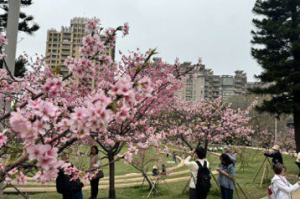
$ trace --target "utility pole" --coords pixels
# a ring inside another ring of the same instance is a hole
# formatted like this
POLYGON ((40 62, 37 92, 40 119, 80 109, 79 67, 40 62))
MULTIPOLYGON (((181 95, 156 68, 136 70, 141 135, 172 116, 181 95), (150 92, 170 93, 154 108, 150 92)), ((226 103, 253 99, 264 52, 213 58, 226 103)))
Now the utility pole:
POLYGON ((6 32, 6 37, 8 41, 8 43, 6 47, 5 48, 5 52, 7 55, 6 61, 9 69, 10 70, 12 75, 14 75, 15 67, 15 63, 17 44, 18 29, 19 23, 19 16, 20 12, 21 0, 9 0, 9 5, 8 18, 6 32))
MULTIPOLYGON (((8 44, 5 48, 5 53, 7 54, 7 58, 5 58, 7 62, 8 67, 12 75, 14 75, 15 67, 15 59, 16 55, 17 39, 18 33, 19 19, 21 0, 9 0, 9 5, 8 18, 6 30, 6 39, 8 40, 8 44)), ((0 183, 0 198, 3 198, 3 195, 4 183, 2 180, 0 183)), ((7 108, 10 109, 10 105, 7 105, 7 108)), ((2 106, 0 102, 0 107, 2 106)))
MULTIPOLYGON (((5 58, 8 68, 10 71, 12 75, 14 75, 15 67, 15 59, 16 55, 17 39, 18 33, 19 19, 21 0, 9 0, 8 21, 7 20, 6 35, 6 39, 8 40, 8 44, 5 47, 5 54, 7 54, 7 57, 5 58)), ((6 104, 4 100, 0 102, 0 107, 1 109, 5 107, 6 112, 10 111, 11 107, 11 104, 6 104)), ((1 199, 1 190, 2 192, 1 186, 4 185, 0 183, 0 199, 1 199)))

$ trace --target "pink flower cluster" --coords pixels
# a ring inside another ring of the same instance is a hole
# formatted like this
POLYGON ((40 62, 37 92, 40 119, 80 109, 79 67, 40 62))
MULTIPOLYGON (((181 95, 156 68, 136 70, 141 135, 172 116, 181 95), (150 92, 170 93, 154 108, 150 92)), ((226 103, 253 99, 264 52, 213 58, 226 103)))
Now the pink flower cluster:
POLYGON ((4 134, 8 131, 6 130, 4 130, 4 132, 3 130, 1 134, 0 132, 0 148, 4 145, 6 144, 7 140, 7 136, 4 134))
POLYGON ((40 144, 36 145, 31 145, 27 147, 27 151, 29 155, 29 159, 32 160, 37 160, 37 166, 41 167, 43 170, 38 173, 35 177, 35 179, 39 179, 41 182, 45 182, 51 180, 56 179, 58 171, 58 168, 65 162, 57 160, 57 153, 58 149, 56 148, 52 148, 50 144, 42 145, 44 144, 40 144))
POLYGON ((129 24, 128 23, 124 23, 123 28, 123 36, 125 36, 129 34, 129 24))
POLYGON ((94 32, 98 30, 99 29, 100 21, 100 20, 96 18, 94 18, 86 20, 86 27, 85 27, 87 31, 94 32))
POLYGON ((109 45, 110 47, 114 47, 115 46, 116 36, 115 34, 114 34, 116 30, 113 28, 109 28, 105 30, 104 33, 107 38, 109 38, 109 45))
POLYGON ((3 34, 0 34, 0 46, 4 46, 7 45, 7 40, 3 34))
POLYGON ((70 128, 79 138, 83 138, 87 136, 89 136, 90 132, 96 132, 105 130, 107 126, 107 124, 111 118, 111 112, 108 108, 107 110, 106 108, 110 102, 111 104, 111 99, 106 96, 103 92, 101 92, 94 98, 90 98, 87 102, 86 107, 77 107, 74 109, 74 113, 70 113, 70 119, 71 117, 70 123, 66 121, 64 122, 70 124, 70 128))
POLYGON ((78 59, 69 57, 65 60, 64 64, 68 67, 69 71, 73 73, 74 76, 81 79, 85 78, 89 78, 94 74, 94 70, 95 64, 91 60, 84 58, 80 58, 78 59))
POLYGON ((44 92, 49 94, 49 95, 54 97, 58 95, 56 94, 60 94, 63 90, 63 88, 65 84, 62 80, 61 76, 60 78, 48 78, 46 81, 46 82, 43 87, 44 92))
POLYGON ((88 35, 82 38, 83 45, 80 49, 81 56, 82 55, 86 57, 91 56, 95 56, 95 55, 103 53, 103 52, 105 49, 104 43, 101 41, 101 37, 97 34, 93 34, 95 35, 88 35))
POLYGON ((26 179, 24 173, 21 171, 19 171, 15 168, 8 172, 8 173, 5 179, 5 183, 8 184, 24 184, 26 183, 26 179))

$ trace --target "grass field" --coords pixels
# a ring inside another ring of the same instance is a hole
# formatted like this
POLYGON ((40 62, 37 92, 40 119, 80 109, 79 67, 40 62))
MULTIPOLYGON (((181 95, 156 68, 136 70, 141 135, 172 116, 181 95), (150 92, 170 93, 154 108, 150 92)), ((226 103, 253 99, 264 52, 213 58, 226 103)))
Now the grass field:
MULTIPOLYGON (((245 162, 245 166, 244 170, 240 168, 240 163, 239 158, 236 165, 237 179, 238 182, 245 192, 249 199, 258 199, 267 196, 267 188, 269 185, 269 181, 260 188, 261 173, 254 184, 253 181, 254 177, 262 163, 264 159, 264 157, 261 152, 253 150, 245 150, 244 157, 245 162)), ((166 185, 162 184, 159 187, 160 193, 152 196, 152 198, 163 199, 184 199, 188 198, 188 193, 182 193, 182 191, 187 182, 182 180, 181 182, 169 183, 170 188, 171 187, 172 191, 169 190, 166 185)), ((146 198, 149 191, 146 188, 142 189, 138 185, 137 187, 127 188, 121 188, 117 189, 117 197, 121 199, 125 199, 146 198)), ((284 162, 288 169, 288 176, 289 181, 293 183, 297 181, 297 177, 298 169, 294 162, 295 162, 294 158, 284 155, 284 162)), ((43 194, 37 194, 31 195, 31 199, 57 199, 61 198, 61 195, 54 193, 47 193, 43 194)), ((116 169, 119 174, 126 172, 137 172, 136 170, 130 167, 130 165, 125 165, 120 161, 117 165, 116 169)), ((220 193, 217 186, 215 182, 212 180, 213 187, 208 198, 211 199, 215 199, 220 198, 220 193)), ((219 162, 217 157, 210 155, 208 158, 212 166, 212 170, 216 168, 219 162)), ((98 198, 100 199, 107 198, 108 194, 108 189, 100 189, 98 198)), ((6 195, 4 199, 14 199, 21 198, 20 196, 12 195, 6 195)), ((83 194, 85 199, 89 198, 89 192, 85 191, 83 194)), ((269 173, 269 179, 271 179, 273 175, 272 170, 269 173)), ((243 198, 240 191, 239 193, 241 199, 243 198)), ((188 168, 183 167, 182 170, 186 169, 188 168)))

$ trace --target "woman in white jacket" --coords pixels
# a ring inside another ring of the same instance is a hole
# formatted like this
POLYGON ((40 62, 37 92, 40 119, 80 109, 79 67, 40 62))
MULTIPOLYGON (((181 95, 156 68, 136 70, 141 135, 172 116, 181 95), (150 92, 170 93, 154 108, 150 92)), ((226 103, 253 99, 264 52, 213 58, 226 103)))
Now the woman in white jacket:
POLYGON ((285 177, 286 175, 286 167, 283 165, 279 163, 277 165, 276 163, 274 170, 275 174, 271 181, 272 185, 273 193, 276 199, 292 199, 292 192, 293 192, 300 188, 300 182, 299 182, 294 185, 290 184, 285 177))
POLYGON ((300 179, 300 150, 297 155, 296 164, 298 166, 299 170, 298 178, 300 179))

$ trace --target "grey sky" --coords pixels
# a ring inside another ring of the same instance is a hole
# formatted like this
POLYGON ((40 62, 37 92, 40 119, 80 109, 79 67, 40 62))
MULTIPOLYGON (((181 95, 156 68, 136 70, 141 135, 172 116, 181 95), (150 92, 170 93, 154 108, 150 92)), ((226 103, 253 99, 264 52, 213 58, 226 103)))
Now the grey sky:
POLYGON ((198 57, 203 57, 203 62, 207 68, 212 68, 216 74, 233 74, 235 70, 243 70, 247 72, 249 80, 254 80, 252 75, 260 73, 261 69, 252 58, 250 54, 251 43, 250 45, 251 36, 250 32, 253 27, 251 20, 253 19, 252 9, 256 0, 84 0, 34 0, 34 5, 28 8, 23 9, 26 13, 34 15, 36 21, 41 27, 39 31, 33 36, 22 34, 18 36, 25 39, 18 44, 18 55, 24 51, 30 54, 45 54, 47 29, 55 28, 60 30, 61 26, 69 26, 71 17, 96 17, 101 19, 102 24, 106 27, 110 26, 115 27, 124 23, 128 22, 130 26, 130 35, 122 40, 121 36, 117 41, 117 50, 121 50, 125 52, 128 50, 135 50, 138 46, 142 51, 152 48, 158 47, 159 56, 165 60, 172 63, 178 56, 182 62, 186 61, 197 62, 198 57))

